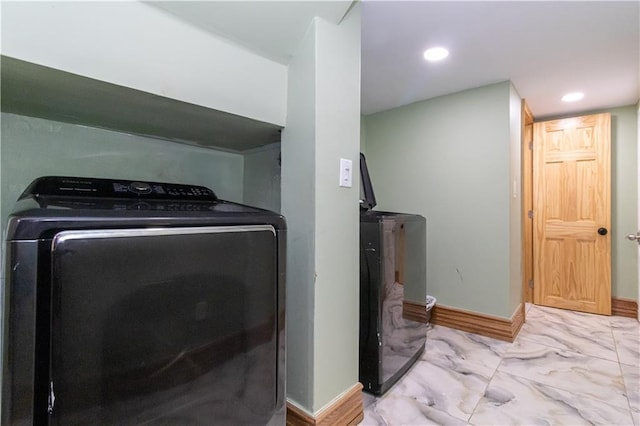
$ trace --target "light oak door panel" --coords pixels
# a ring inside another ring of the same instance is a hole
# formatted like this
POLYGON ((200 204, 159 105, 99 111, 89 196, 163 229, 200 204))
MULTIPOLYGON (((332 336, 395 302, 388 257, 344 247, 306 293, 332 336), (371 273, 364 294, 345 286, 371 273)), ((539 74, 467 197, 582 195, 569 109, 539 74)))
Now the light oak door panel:
POLYGON ((598 114, 588 116, 534 123, 534 303, 542 305, 587 312, 611 315, 611 272, 610 155, 610 114, 598 114), (601 228, 608 230, 605 236, 600 234, 601 228))

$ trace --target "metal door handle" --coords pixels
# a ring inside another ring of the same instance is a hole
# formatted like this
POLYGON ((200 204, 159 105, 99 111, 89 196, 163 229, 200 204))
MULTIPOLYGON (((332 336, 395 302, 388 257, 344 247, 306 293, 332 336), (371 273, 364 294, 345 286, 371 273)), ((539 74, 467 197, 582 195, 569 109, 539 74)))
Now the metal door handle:
POLYGON ((598 234, 603 236, 607 234, 608 232, 608 230, 606 228, 602 227, 597 230, 598 234))
POLYGON ((631 241, 640 241, 640 231, 639 233, 634 235, 635 234, 630 234, 626 236, 627 239, 631 241))

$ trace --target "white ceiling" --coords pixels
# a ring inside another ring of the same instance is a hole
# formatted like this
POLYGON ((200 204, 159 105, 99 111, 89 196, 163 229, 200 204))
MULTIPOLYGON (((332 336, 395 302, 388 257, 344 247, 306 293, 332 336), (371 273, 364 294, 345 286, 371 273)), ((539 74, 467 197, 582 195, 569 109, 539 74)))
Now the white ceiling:
MULTIPOLYGON (((362 4, 362 113, 368 114, 463 90, 510 79, 519 93, 526 101, 537 118, 633 104, 640 98, 640 2, 584 1, 507 1, 501 2, 463 1, 387 1, 365 0, 362 4), (422 51, 432 45, 446 46, 452 53, 442 63, 429 64, 422 59, 422 51), (560 101, 561 95, 571 91, 584 91, 585 97, 581 102, 568 104, 560 101)), ((314 15, 338 24, 352 1, 210 1, 173 1, 148 3, 204 30, 227 38, 261 55, 285 64, 292 58, 314 15)))
POLYGON ((507 1, 503 2, 432 2, 364 1, 362 21, 362 112, 367 114, 434 97, 510 79, 519 94, 525 98, 535 117, 551 116, 636 103, 639 97, 640 2, 507 1), (442 63, 426 63, 422 57, 423 50, 434 45, 441 45, 450 49, 450 56, 442 63), (586 94, 581 102, 569 104, 561 102, 562 94, 580 90, 586 94))
POLYGON ((227 1, 186 1, 145 1, 146 4, 156 7, 178 18, 215 35, 221 36, 260 55, 287 65, 291 57, 295 55, 297 47, 307 31, 315 15, 335 24, 339 23, 351 5, 352 0, 326 1, 266 1, 262 0, 254 1, 237 0, 227 1))

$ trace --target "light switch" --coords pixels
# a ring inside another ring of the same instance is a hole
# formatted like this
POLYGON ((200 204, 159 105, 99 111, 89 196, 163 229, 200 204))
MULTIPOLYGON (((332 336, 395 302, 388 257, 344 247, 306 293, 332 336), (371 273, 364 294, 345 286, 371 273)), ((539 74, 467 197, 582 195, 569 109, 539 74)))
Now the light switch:
POLYGON ((340 181, 339 185, 342 187, 352 187, 352 173, 353 175, 352 166, 352 160, 345 159, 341 158, 340 161, 340 181))

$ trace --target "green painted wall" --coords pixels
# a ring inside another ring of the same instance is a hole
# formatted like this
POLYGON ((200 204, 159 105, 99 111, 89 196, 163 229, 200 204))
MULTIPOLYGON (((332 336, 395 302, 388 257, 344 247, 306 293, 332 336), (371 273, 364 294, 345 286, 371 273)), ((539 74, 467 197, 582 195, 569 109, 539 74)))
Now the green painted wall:
POLYGON ((366 144, 368 164, 380 210, 399 211, 422 214, 427 219, 427 293, 435 296, 440 304, 508 318, 513 314, 519 277, 511 272, 512 267, 519 268, 519 260, 510 257, 510 248, 518 244, 511 240, 512 218, 512 180, 520 177, 511 168, 512 149, 511 110, 512 85, 504 82, 433 99, 365 117, 366 144))
MULTIPOLYGON (((428 222, 428 293, 438 297, 438 303, 509 318, 521 299, 521 244, 519 211, 521 203, 519 105, 520 99, 514 87, 506 82, 463 92, 364 117, 368 161, 380 209, 412 211, 425 215, 428 222), (465 270, 476 271, 471 283, 463 283, 465 270), (507 266, 503 263, 505 235, 508 243, 507 266), (509 228, 500 227, 501 219, 509 228)), ((623 237, 637 229, 638 183, 637 145, 638 135, 637 105, 587 112, 579 115, 610 111, 612 118, 612 296, 618 298, 638 299, 638 263, 636 247, 623 237)))
MULTIPOLYGON (((217 35, 188 24, 177 17, 139 1, 76 1, 55 1, 37 2, 2 2, 1 26, 2 34, 1 53, 7 56, 153 94, 278 125, 284 125, 287 112, 286 96, 287 66, 261 56, 224 37, 224 30, 217 35)), ((280 8, 276 6, 271 10, 267 7, 260 8, 265 12, 258 17, 265 20, 269 14, 279 13, 280 8)), ((210 2, 208 10, 218 7, 225 10, 227 2, 210 2)), ((248 3, 246 15, 253 13, 255 8, 248 3)))
POLYGON ((612 266, 612 297, 638 299, 638 265, 637 246, 624 237, 629 234, 637 231, 638 203, 638 184, 637 141, 638 136, 637 105, 632 105, 624 107, 611 109, 612 123, 612 266))
POLYGON ((287 289, 287 394, 290 401, 313 415, 358 381, 359 256, 358 244, 359 228, 358 180, 352 188, 339 188, 339 158, 351 159, 357 166, 360 138, 360 7, 356 5, 338 27, 319 18, 315 18, 289 67, 288 106, 287 123, 282 135, 282 210, 288 224, 287 289))
POLYGON ((366 134, 365 117, 361 116, 360 137, 360 152, 361 152, 366 155, 366 134))
POLYGON ((275 143, 263 147, 257 148, 243 152, 244 166, 243 203, 273 211, 280 212, 281 206, 281 177, 280 154, 280 143, 275 143))
POLYGON ((2 113, 0 146, 1 152, 1 214, 3 238, 7 219, 17 198, 31 181, 40 176, 53 175, 85 176, 103 178, 116 178, 174 182, 207 186, 214 190, 219 197, 227 200, 243 202, 243 155, 214 150, 83 126, 11 114, 2 113))
POLYGON ((509 144, 510 159, 509 163, 510 175, 509 183, 511 183, 509 201, 509 272, 509 308, 512 314, 522 301, 522 277, 523 273, 522 254, 522 165, 521 157, 522 135, 522 100, 513 85, 509 86, 509 131, 510 135, 509 144))
POLYGON ((288 96, 287 103, 288 107, 287 122, 282 134, 282 181, 281 210, 287 219, 287 303, 287 399, 312 413, 313 395, 314 322, 315 318, 314 290, 315 278, 315 218, 316 214, 315 193, 315 149, 315 109, 316 97, 315 80, 316 76, 315 63, 315 23, 313 23, 300 45, 296 55, 289 64, 288 96))
POLYGON ((317 22, 316 131, 316 219, 315 223, 316 245, 316 257, 314 343, 315 347, 314 368, 314 411, 321 409, 342 393, 358 382, 359 326, 359 191, 357 175, 353 178, 353 186, 349 188, 339 187, 339 158, 352 159, 354 170, 358 170, 360 135, 360 6, 355 6, 337 27, 319 18, 317 22))

